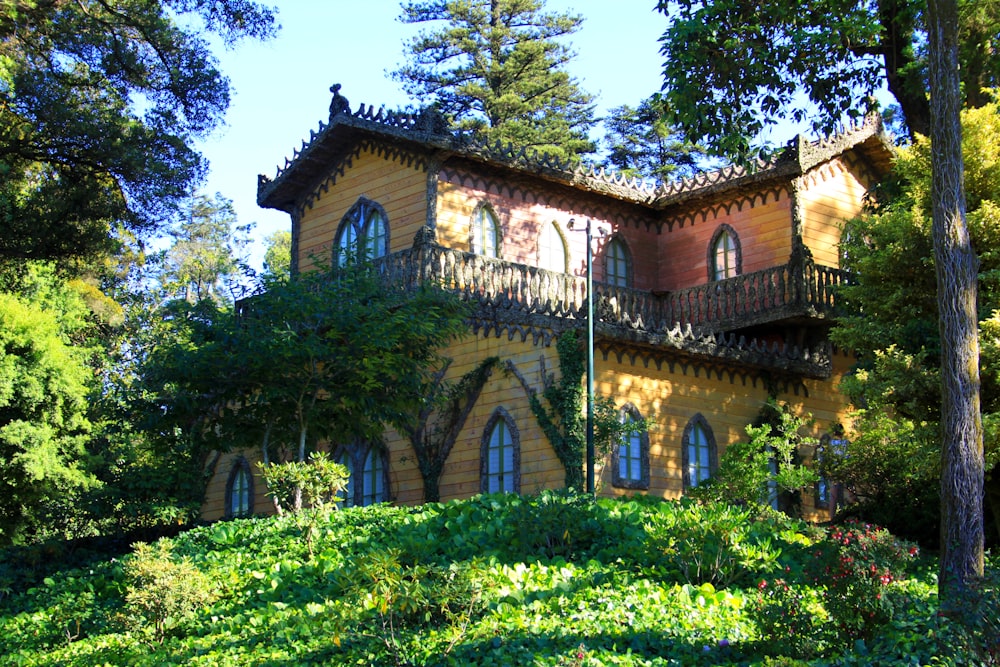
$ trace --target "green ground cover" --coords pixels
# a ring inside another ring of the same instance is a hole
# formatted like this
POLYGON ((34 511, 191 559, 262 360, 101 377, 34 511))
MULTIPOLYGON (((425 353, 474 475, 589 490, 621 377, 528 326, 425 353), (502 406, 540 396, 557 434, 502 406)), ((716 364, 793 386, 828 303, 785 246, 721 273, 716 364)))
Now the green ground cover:
POLYGON ((982 596, 970 599, 960 615, 938 615, 934 561, 875 527, 854 523, 823 530, 773 513, 760 516, 756 510, 683 501, 593 499, 557 491, 536 496, 480 496, 470 500, 411 508, 383 506, 225 522, 197 528, 118 558, 94 562, 79 569, 53 569, 35 581, 10 565, 0 568, 0 665, 619 665, 628 666, 750 664, 771 665, 982 664, 998 660, 997 567, 993 562, 982 596))

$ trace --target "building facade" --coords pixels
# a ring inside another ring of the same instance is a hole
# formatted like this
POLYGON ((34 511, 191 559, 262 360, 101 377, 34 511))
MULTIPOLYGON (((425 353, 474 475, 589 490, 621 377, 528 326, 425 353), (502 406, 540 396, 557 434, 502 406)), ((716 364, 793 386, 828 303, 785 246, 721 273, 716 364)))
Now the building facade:
MULTIPOLYGON (((599 494, 647 493, 672 499, 711 475, 727 445, 740 441, 769 396, 814 419, 811 436, 837 440, 848 406, 836 387, 853 362, 849 354, 832 349, 826 337, 836 310, 834 287, 847 278, 839 268, 838 247, 843 221, 859 213, 866 193, 888 169, 892 150, 878 123, 867 123, 821 143, 797 138, 772 160, 752 168, 732 167, 674 183, 654 184, 550 162, 547 158, 482 145, 450 131, 432 111, 412 116, 351 107, 337 92, 329 116, 273 178, 259 177, 258 204, 290 214, 293 271, 311 271, 311 258, 357 249, 376 261, 389 280, 435 282, 473 302, 468 334, 450 346, 448 376, 457 379, 489 357, 499 357, 504 372, 493 372, 477 398, 447 460, 439 483, 442 501, 485 491, 535 492, 564 485, 564 470, 530 407, 529 392, 541 392, 547 375, 559 368, 555 342, 562 333, 586 326, 586 235, 578 230, 588 222, 594 232, 595 393, 613 399, 624 419, 644 419, 649 427, 615 444, 596 468, 599 494)), ((382 443, 330 443, 331 450, 353 470, 349 502, 421 503, 424 484, 408 440, 389 429, 382 443)), ((216 464, 202 513, 206 520, 269 509, 264 487, 253 471, 254 451, 224 455, 216 464)), ((820 521, 829 515, 828 489, 823 484, 802 505, 806 516, 820 521)))

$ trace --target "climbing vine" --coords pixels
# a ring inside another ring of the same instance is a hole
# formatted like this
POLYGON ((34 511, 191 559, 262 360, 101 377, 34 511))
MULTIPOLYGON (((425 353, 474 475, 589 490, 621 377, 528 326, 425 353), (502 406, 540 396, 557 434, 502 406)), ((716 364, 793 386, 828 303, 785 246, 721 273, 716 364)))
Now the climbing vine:
POLYGON ((490 356, 456 382, 449 383, 443 380, 452 360, 447 361, 441 369, 433 375, 425 390, 425 402, 413 424, 404 430, 413 449, 424 484, 424 502, 436 502, 440 500, 439 484, 445 463, 468 417, 484 386, 499 362, 498 358, 490 356))
MULTIPOLYGON (((556 344, 560 375, 557 381, 554 375, 545 371, 544 359, 541 360, 543 388, 540 396, 509 362, 507 369, 517 377, 528 395, 530 407, 565 470, 565 484, 567 488, 584 489, 584 459, 586 444, 586 398, 583 380, 586 370, 586 351, 579 341, 577 330, 568 330, 559 337, 556 344)), ((611 444, 636 427, 636 423, 624 424, 619 420, 619 413, 610 397, 595 397, 594 414, 595 447, 602 458, 609 452, 611 444)))

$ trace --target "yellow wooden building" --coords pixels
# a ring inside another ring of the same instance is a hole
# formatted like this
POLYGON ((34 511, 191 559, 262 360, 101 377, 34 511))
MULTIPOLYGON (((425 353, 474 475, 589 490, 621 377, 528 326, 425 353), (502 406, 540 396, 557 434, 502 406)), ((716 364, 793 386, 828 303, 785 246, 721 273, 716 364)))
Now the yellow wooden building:
MULTIPOLYGON (((835 306, 832 288, 846 277, 838 268, 838 244, 843 221, 859 212, 866 192, 888 169, 892 150, 878 122, 870 122, 823 142, 795 139, 775 158, 752 169, 732 167, 674 183, 654 184, 555 163, 547 159, 483 145, 451 132, 432 111, 413 116, 351 106, 336 92, 329 116, 273 178, 259 177, 258 203, 291 216, 293 271, 308 271, 312 255, 335 253, 356 244, 377 260, 394 280, 433 280, 460 293, 477 306, 467 335, 450 347, 449 377, 460 377, 491 355, 498 356, 508 372, 493 372, 475 403, 448 458, 439 484, 442 501, 497 490, 527 493, 563 486, 564 470, 529 407, 528 391, 541 391, 544 373, 558 368, 555 341, 562 332, 585 327, 585 223, 594 231, 595 392, 613 399, 625 414, 644 417, 650 428, 612 447, 610 459, 597 462, 598 491, 602 494, 647 493, 672 499, 710 475, 726 445, 739 441, 770 395, 815 419, 813 437, 829 436, 846 418, 846 403, 836 386, 853 361, 826 340, 835 306)), ((382 444, 331 443, 331 450, 354 469, 349 502, 420 503, 423 481, 408 440, 389 430, 382 444)), ((255 452, 228 454, 217 463, 202 512, 205 519, 270 509, 262 483, 254 475, 255 452)), ((802 502, 807 518, 829 517, 826 488, 802 502)))

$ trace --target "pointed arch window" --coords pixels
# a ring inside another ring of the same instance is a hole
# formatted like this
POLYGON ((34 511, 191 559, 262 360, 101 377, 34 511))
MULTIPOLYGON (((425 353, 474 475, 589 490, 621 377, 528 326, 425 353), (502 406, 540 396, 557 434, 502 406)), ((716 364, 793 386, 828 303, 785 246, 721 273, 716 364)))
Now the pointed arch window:
POLYGON ((497 408, 486 425, 481 446, 481 492, 488 493, 511 492, 516 493, 520 492, 520 469, 519 434, 510 415, 502 408, 497 408))
POLYGON ((356 506, 365 506, 388 501, 388 468, 383 447, 376 443, 370 444, 365 443, 342 447, 337 453, 335 460, 349 469, 350 475, 346 487, 341 494, 344 498, 343 505, 347 507, 356 506))
POLYGON ((235 461, 227 482, 226 491, 226 502, 225 515, 230 518, 246 517, 252 515, 254 501, 253 478, 249 463, 244 457, 240 456, 235 461))
POLYGON ((632 268, 630 255, 627 245, 620 237, 613 237, 608 243, 605 254, 605 282, 611 285, 621 287, 630 287, 632 283, 632 268))
MULTIPOLYGON (((830 511, 831 517, 836 511, 841 489, 836 484, 832 484, 826 476, 821 475, 815 486, 814 504, 817 509, 830 511)), ((815 462, 822 471, 824 456, 829 455, 836 457, 843 456, 849 441, 836 431, 842 429, 838 426, 833 435, 824 433, 816 450, 815 462)))
POLYGON ((362 469, 361 488, 361 505, 365 506, 386 501, 385 486, 385 468, 382 454, 374 444, 368 450, 362 469))
MULTIPOLYGON (((647 429, 638 427, 626 432, 612 450, 612 484, 617 487, 632 489, 649 489, 649 438, 647 429)), ((619 421, 624 424, 634 423, 638 424, 642 421, 642 417, 637 408, 631 404, 626 404, 619 412, 619 421)))
POLYGON ((481 205, 476 211, 473 218, 471 246, 474 253, 497 259, 500 255, 500 227, 498 219, 492 209, 487 205, 481 205))
POLYGON ((568 254, 565 240, 556 222, 551 222, 544 227, 539 239, 538 250, 538 264, 541 268, 560 273, 566 273, 568 269, 568 254))
POLYGON ((714 435, 707 421, 701 414, 696 414, 688 423, 683 434, 682 456, 683 474, 683 484, 685 489, 694 488, 709 478, 715 471, 717 467, 717 449, 714 435))
POLYGON ((361 261, 368 261, 387 255, 389 246, 389 231, 387 217, 383 208, 375 202, 361 197, 342 219, 337 235, 336 244, 338 256, 338 263, 342 265, 353 257, 361 261))
POLYGON ((709 248, 709 280, 716 281, 734 277, 742 273, 742 262, 741 247, 738 236, 733 228, 727 224, 723 224, 714 232, 709 248))

